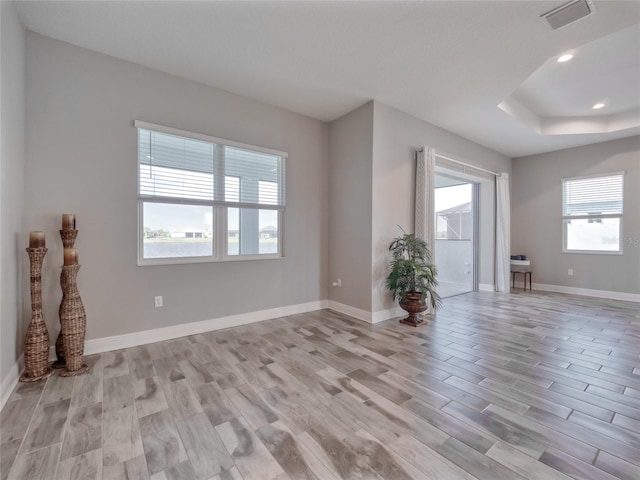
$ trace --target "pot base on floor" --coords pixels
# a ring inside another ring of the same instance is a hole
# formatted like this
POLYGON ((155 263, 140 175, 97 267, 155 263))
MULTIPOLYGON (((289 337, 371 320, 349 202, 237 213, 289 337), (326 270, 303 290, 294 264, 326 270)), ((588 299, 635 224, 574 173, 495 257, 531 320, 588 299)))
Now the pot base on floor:
POLYGON ((419 326, 424 325, 427 323, 422 319, 421 319, 416 316, 414 321, 409 317, 399 320, 399 323, 407 325, 414 327, 418 327, 419 326))
POLYGON ((415 327, 424 324, 424 320, 420 319, 417 315, 427 309, 427 305, 422 302, 422 294, 418 293, 407 293, 399 304, 402 309, 403 309, 409 314, 407 318, 400 320, 400 323, 415 327))

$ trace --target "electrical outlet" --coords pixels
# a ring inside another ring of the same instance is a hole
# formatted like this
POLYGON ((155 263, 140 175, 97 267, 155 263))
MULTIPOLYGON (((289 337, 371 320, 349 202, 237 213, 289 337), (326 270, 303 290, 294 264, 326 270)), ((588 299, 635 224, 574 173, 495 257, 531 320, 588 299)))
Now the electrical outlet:
POLYGON ((163 307, 163 297, 161 296, 155 296, 155 306, 156 308, 163 307))
POLYGON ((569 276, 573 276, 574 274, 574 270, 572 269, 568 269, 568 274, 569 276))

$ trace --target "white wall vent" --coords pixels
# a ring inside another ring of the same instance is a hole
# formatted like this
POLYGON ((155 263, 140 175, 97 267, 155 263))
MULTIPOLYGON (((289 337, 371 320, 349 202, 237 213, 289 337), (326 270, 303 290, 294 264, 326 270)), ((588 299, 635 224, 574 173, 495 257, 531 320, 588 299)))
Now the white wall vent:
POLYGON ((553 30, 563 27, 589 15, 596 11, 592 0, 572 0, 541 15, 546 19, 553 30))

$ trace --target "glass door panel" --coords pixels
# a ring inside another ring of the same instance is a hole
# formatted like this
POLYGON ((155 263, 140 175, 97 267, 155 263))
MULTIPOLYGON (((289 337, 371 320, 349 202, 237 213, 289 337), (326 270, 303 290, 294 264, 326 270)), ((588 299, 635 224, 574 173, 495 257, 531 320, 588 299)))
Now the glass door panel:
POLYGON ((474 258, 475 246, 474 224, 475 220, 474 196, 474 184, 441 175, 436 174, 436 185, 445 185, 435 188, 435 221, 436 229, 435 262, 438 269, 438 292, 443 298, 473 291, 475 290, 475 280, 474 267, 476 263, 474 258))

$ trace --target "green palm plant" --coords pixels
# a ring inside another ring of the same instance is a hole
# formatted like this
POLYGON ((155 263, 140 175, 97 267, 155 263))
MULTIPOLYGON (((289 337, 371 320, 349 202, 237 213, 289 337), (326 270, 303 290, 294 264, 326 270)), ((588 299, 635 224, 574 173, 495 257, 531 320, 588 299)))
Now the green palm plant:
POLYGON ((431 253, 426 242, 412 234, 408 234, 403 231, 403 235, 393 239, 389 247, 392 257, 390 265, 390 272, 387 277, 386 282, 387 289, 391 291, 394 300, 402 302, 406 294, 421 294, 421 300, 424 304, 428 300, 434 310, 441 306, 441 299, 435 288, 438 284, 436 279, 438 271, 432 261, 431 253))

